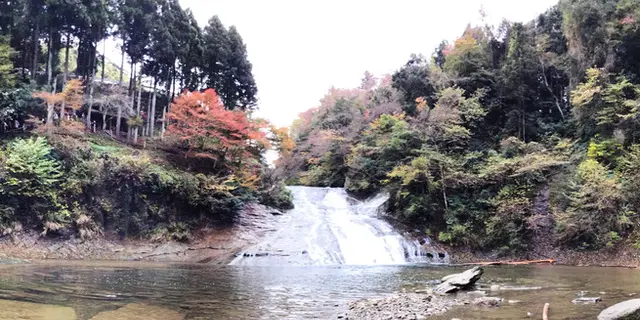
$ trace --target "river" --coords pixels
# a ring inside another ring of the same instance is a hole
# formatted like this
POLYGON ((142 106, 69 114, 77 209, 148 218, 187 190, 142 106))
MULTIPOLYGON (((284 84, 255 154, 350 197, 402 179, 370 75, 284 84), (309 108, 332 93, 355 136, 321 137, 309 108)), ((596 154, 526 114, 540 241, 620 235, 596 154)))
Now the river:
MULTIPOLYGON (((187 319, 331 319, 345 310, 347 301, 364 297, 381 297, 392 292, 413 291, 444 275, 459 270, 455 268, 420 265, 386 266, 318 266, 266 267, 188 265, 173 265, 148 263, 45 262, 28 265, 4 266, 0 274, 0 298, 72 307, 78 319, 90 319, 101 312, 116 309, 131 303, 143 303, 151 309, 157 306, 177 311, 187 319)), ((592 319, 606 306, 619 302, 640 291, 640 273, 633 269, 548 266, 520 266, 516 267, 488 267, 479 285, 486 286, 497 284, 507 287, 541 287, 536 290, 503 290, 489 295, 504 298, 505 302, 498 308, 460 307, 436 319, 512 319, 525 318, 528 312, 533 312, 539 320, 543 304, 550 301, 552 319, 592 319), (570 302, 581 291, 588 291, 587 296, 601 296, 603 301, 593 305, 575 305, 570 302), (506 300, 522 300, 516 304, 508 304, 506 300)), ((0 300, 0 319, 11 319, 8 312, 0 300)), ((139 319, 123 317, 118 319, 139 319)))

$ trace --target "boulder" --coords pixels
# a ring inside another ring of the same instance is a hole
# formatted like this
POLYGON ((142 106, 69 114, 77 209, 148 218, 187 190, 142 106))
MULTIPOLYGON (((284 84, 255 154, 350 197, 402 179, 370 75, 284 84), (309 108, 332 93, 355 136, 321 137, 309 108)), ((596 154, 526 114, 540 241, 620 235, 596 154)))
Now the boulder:
POLYGON ((483 273, 483 269, 479 267, 475 267, 461 273, 449 275, 442 278, 442 283, 435 288, 433 292, 440 294, 446 294, 455 292, 462 289, 469 289, 479 280, 483 273))
POLYGON ((640 319, 640 299, 631 299, 611 306, 604 310, 598 315, 597 320, 629 320, 640 319))

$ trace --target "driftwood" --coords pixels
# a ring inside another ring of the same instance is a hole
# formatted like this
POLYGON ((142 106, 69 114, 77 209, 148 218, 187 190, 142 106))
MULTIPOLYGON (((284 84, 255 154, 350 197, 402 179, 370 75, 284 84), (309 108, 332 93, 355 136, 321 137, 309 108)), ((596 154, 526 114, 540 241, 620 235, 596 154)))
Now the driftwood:
POLYGON ((550 305, 549 303, 545 303, 544 307, 543 308, 543 312, 542 319, 545 320, 549 320, 548 315, 548 313, 550 305))
POLYGON ((467 263, 459 264, 463 266, 474 265, 486 266, 495 265, 522 265, 537 264, 546 263, 551 264, 555 262, 555 260, 553 259, 548 259, 544 260, 538 260, 516 261, 497 261, 483 262, 471 263, 467 263))

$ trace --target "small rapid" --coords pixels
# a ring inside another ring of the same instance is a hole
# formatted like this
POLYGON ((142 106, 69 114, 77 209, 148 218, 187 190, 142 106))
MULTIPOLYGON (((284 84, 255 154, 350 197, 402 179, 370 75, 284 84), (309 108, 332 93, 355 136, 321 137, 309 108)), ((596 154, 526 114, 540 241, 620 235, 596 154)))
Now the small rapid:
POLYGON ((379 217, 384 204, 388 199, 388 195, 380 194, 363 202, 350 197, 343 188, 289 187, 293 195, 295 208, 283 215, 277 230, 257 245, 248 249, 230 263, 234 265, 262 265, 266 266, 285 265, 388 265, 411 263, 448 263, 448 257, 446 253, 431 246, 428 238, 417 240, 409 240, 394 230, 390 224, 379 217))

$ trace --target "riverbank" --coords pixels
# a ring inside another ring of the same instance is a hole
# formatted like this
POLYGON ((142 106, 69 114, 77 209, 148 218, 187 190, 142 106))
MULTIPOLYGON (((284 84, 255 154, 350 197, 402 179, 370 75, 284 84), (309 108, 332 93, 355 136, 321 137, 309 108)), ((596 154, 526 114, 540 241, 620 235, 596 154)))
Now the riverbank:
POLYGON ((255 244, 269 233, 275 231, 277 217, 281 212, 259 204, 249 204, 239 213, 237 222, 233 226, 223 227, 206 227, 193 231, 192 241, 187 242, 165 241, 159 242, 141 238, 135 239, 120 239, 114 236, 101 236, 91 239, 84 240, 74 236, 66 237, 51 237, 41 236, 37 231, 22 231, 0 238, 0 264, 20 262, 26 260, 106 260, 176 262, 197 263, 226 264, 233 260, 234 256, 245 248, 255 244))
POLYGON ((615 248, 610 248, 594 251, 583 251, 571 250, 557 247, 551 248, 545 251, 532 251, 517 255, 500 255, 495 252, 481 252, 458 248, 445 248, 449 253, 451 264, 462 264, 495 261, 513 261, 554 260, 554 264, 572 266, 588 266, 613 267, 640 268, 640 251, 631 246, 619 246, 615 248))

